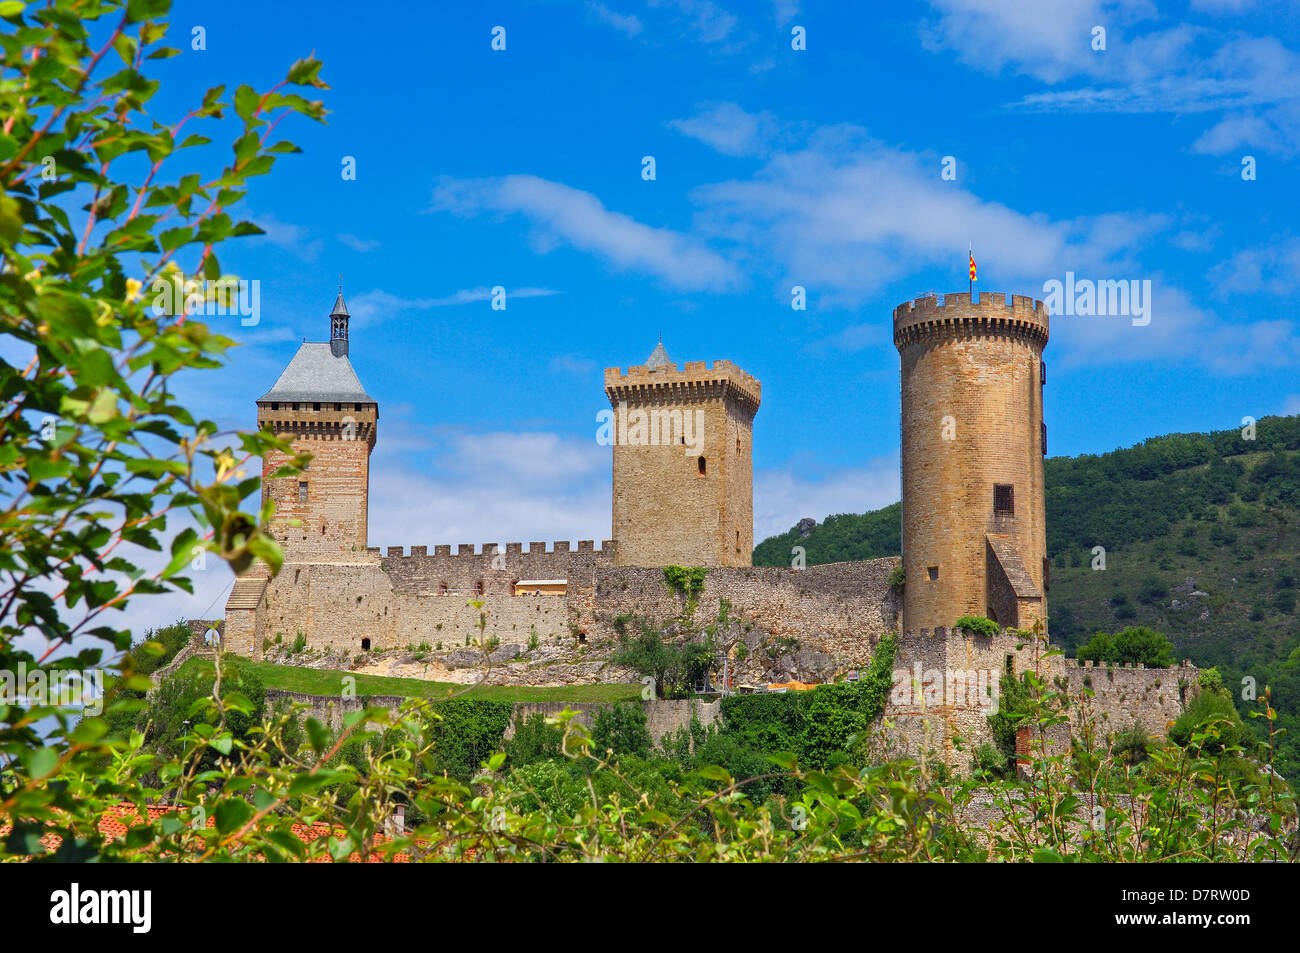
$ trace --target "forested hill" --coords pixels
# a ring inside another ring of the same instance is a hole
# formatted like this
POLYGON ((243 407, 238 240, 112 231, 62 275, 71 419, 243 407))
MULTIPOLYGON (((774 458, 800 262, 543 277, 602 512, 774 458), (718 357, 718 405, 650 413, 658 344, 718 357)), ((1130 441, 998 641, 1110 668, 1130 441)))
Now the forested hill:
MULTIPOLYGON (((1147 625, 1167 634, 1183 656, 1202 666, 1218 666, 1230 688, 1249 675, 1261 687, 1271 684, 1283 724, 1289 727, 1287 763, 1300 765, 1300 624, 1297 620, 1297 580, 1300 576, 1300 416, 1259 419, 1253 441, 1243 439, 1241 430, 1163 436, 1105 454, 1046 460, 1047 549, 1054 568, 1048 603, 1052 640, 1071 651, 1094 631, 1113 632, 1130 625, 1147 625), (1106 550, 1105 571, 1092 569, 1093 550, 1098 545, 1106 550)), ((867 514, 831 516, 801 539, 797 528, 759 543, 754 552, 754 565, 790 565, 792 546, 804 546, 808 564, 881 557, 900 553, 900 503, 867 514)))

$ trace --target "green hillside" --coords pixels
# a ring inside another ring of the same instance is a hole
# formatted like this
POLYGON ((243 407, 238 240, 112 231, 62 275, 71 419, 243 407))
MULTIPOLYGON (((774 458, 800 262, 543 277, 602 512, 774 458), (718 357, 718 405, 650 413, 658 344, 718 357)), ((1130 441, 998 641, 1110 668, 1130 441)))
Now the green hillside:
MULTIPOLYGON (((1239 697, 1244 676, 1271 687, 1282 724, 1290 729, 1278 767, 1285 775, 1300 776, 1300 626, 1296 611, 1300 571, 1300 417, 1265 417, 1258 422, 1255 441, 1244 440, 1240 430, 1156 437, 1136 446, 1098 455, 1046 460, 1048 551, 1053 567, 1049 606, 1051 637, 1071 652, 1095 630, 1113 631, 1141 623, 1167 633, 1181 654, 1202 666, 1217 666, 1239 697), (1095 546, 1105 547, 1105 570, 1092 569, 1095 546)), ((895 555, 900 551, 900 503, 867 514, 831 516, 801 539, 797 529, 763 541, 754 550, 755 565, 788 565, 792 546, 804 546, 808 564, 895 555)), ((1243 713, 1254 706, 1238 698, 1243 713)))

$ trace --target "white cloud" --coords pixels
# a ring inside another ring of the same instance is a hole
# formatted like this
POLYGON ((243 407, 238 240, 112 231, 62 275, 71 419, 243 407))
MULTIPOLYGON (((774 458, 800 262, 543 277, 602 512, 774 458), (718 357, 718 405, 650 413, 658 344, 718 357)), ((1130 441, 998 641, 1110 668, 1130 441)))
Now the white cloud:
POLYGON ((710 0, 647 0, 648 7, 667 10, 673 14, 674 21, 685 36, 703 44, 717 44, 732 38, 739 22, 737 17, 710 0))
POLYGON ((337 236, 340 242, 353 250, 362 253, 372 251, 380 247, 381 243, 375 240, 369 240, 360 238, 350 234, 344 233, 337 236))
POLYGON ((539 230, 539 236, 548 244, 563 242, 596 255, 619 268, 654 275, 673 288, 695 290, 723 290, 741 285, 741 273, 731 262, 690 237, 669 229, 645 225, 626 215, 608 210, 595 195, 568 186, 529 175, 514 175, 491 179, 439 179, 434 191, 433 209, 469 218, 482 213, 519 214, 528 218, 539 230))
POLYGON ((1240 250, 1229 259, 1215 267, 1210 274, 1211 281, 1222 294, 1252 294, 1261 292, 1277 296, 1291 297, 1300 281, 1300 238, 1277 237, 1265 245, 1240 250))
POLYGON ((595 361, 587 358, 567 354, 553 357, 549 366, 551 372, 569 374, 582 377, 588 377, 595 374, 600 368, 595 361))
POLYGON ((861 513, 891 504, 900 498, 899 457, 895 454, 870 460, 863 466, 810 473, 802 470, 795 464, 756 471, 754 481, 755 542, 786 532, 802 518, 811 517, 820 522, 825 516, 840 513, 861 513))
POLYGON ((273 215, 267 213, 249 214, 250 220, 263 229, 266 235, 253 237, 251 241, 267 241, 297 257, 309 262, 314 262, 319 256, 324 244, 320 238, 312 238, 313 231, 306 227, 283 222, 273 215))
POLYGON ((642 24, 639 18, 634 15, 627 15, 621 14, 611 9, 602 3, 590 0, 587 4, 587 9, 597 20, 630 37, 635 37, 642 32, 642 24))
POLYGON ((719 153, 738 157, 764 155, 780 130, 779 124, 771 113, 765 111, 757 114, 750 113, 733 103, 719 103, 704 107, 695 117, 670 121, 669 125, 684 135, 701 141, 719 153))
MULTIPOLYGON (((1300 120, 1296 113, 1300 95, 1300 55, 1272 37, 1256 37, 1186 22, 1167 25, 1149 0, 943 0, 929 0, 940 16, 922 35, 922 46, 936 53, 952 53, 972 68, 995 72, 1008 68, 1052 86, 1083 79, 1088 85, 1030 93, 1010 108, 1049 111, 1195 114, 1225 111, 1230 114, 1198 138, 1195 151, 1218 153, 1237 148, 1243 141, 1288 156, 1300 148, 1300 120), (1105 26, 1108 41, 1104 52, 1091 49, 1093 27, 1105 26)), ((1248 4, 1225 0, 1198 5, 1205 12, 1241 12, 1248 4)))
MULTIPOLYGON (((492 299, 492 289, 485 285, 470 289, 462 289, 445 296, 434 298, 407 298, 379 289, 368 291, 350 299, 349 309, 357 327, 370 327, 396 315, 406 312, 486 302, 492 299)), ((554 296, 561 293, 552 289, 527 286, 515 288, 504 286, 507 300, 554 296)))
POLYGON ((427 458, 427 466, 418 470, 378 455, 371 475, 370 545, 423 545, 568 539, 607 539, 610 532, 610 448, 597 445, 594 415, 590 442, 549 433, 457 432, 436 440, 438 450, 427 458), (421 500, 420 507, 383 506, 382 500, 421 500))

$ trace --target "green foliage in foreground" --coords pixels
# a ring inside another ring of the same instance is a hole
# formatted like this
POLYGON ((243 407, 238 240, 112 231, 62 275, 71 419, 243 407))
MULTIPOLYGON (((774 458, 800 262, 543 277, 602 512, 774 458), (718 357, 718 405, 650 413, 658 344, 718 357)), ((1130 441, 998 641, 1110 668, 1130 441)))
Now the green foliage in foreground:
MULTIPOLYGON (((308 720, 305 732, 292 733, 292 713, 268 714, 257 729, 235 733, 229 720, 245 700, 214 694, 203 704, 205 729, 184 733, 179 757, 152 751, 139 734, 101 739, 51 768, 60 784, 44 818, 65 838, 60 856, 142 860, 284 859, 410 856, 416 860, 539 861, 971 861, 994 860, 1144 861, 1295 860, 1295 801, 1288 788, 1260 772, 1210 715, 1193 729, 1187 744, 1153 745, 1139 764, 1123 755, 1127 741, 1095 735, 1086 713, 1087 695, 1069 699, 1031 673, 1025 675, 1021 723, 1039 736, 1066 717, 1066 708, 1084 705, 1083 728, 1068 754, 1033 745, 1031 780, 1019 783, 951 773, 911 760, 813 769, 789 754, 751 755, 741 776, 711 758, 739 748, 736 735, 693 727, 684 750, 671 738, 656 752, 618 754, 618 747, 641 749, 638 739, 599 748, 568 712, 542 722, 547 736, 526 746, 546 754, 510 763, 511 748, 488 752, 507 712, 412 700, 395 715, 378 708, 350 717, 337 735, 308 720), (177 803, 177 811, 135 828, 125 839, 107 840, 98 833, 98 819, 123 803, 177 803), (376 837, 396 804, 404 805, 415 828, 391 840, 376 837), (306 817, 332 826, 334 833, 305 845, 289 828, 306 817), (477 756, 484 760, 470 778, 448 766, 469 764, 477 756), (979 824, 968 819, 977 800, 990 806, 979 824), (214 824, 193 823, 201 810, 214 824)), ((43 854, 37 835, 50 829, 34 820, 21 820, 3 848, 10 857, 43 854)), ((793 711, 817 709, 813 698, 778 708, 789 696, 769 696, 762 703, 780 717, 761 720, 751 706, 748 727, 777 720, 794 727, 793 711)), ((625 710, 610 737, 633 738, 636 720, 625 710)))

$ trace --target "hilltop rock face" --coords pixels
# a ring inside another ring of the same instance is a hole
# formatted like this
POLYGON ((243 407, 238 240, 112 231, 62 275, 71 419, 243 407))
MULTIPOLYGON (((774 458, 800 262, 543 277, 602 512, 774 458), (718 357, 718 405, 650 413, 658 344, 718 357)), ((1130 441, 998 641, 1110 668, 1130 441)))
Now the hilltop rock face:
POLYGON ((799 538, 807 538, 818 525, 815 519, 809 518, 802 518, 796 526, 799 538))

